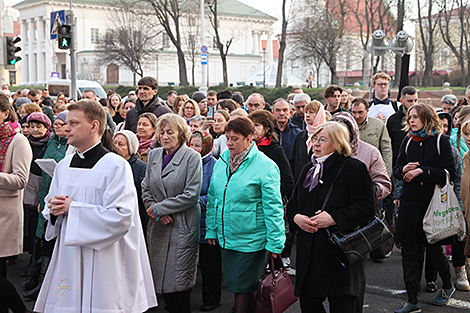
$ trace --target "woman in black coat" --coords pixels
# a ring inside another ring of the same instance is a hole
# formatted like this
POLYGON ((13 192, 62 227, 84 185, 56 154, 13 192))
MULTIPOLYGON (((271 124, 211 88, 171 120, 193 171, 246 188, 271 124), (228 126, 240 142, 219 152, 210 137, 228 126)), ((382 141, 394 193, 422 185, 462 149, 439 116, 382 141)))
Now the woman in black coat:
POLYGON ((355 313, 356 301, 362 298, 365 287, 364 262, 361 260, 345 268, 340 264, 335 255, 335 248, 329 239, 325 228, 329 228, 333 232, 338 230, 343 231, 348 231, 364 225, 373 218, 375 209, 374 186, 366 167, 361 161, 350 158, 349 134, 347 129, 338 122, 327 122, 317 128, 312 137, 313 153, 312 161, 305 165, 287 207, 287 213, 290 229, 298 232, 297 243, 297 277, 295 289, 295 295, 300 297, 301 312, 325 312, 322 303, 328 297, 331 313, 355 313), (343 164, 345 164, 335 183, 324 212, 321 212, 327 194, 343 164))
POLYGON ((448 261, 441 248, 442 242, 435 244, 428 244, 423 228, 423 220, 434 192, 436 183, 443 187, 446 183, 446 169, 450 176, 450 182, 455 178, 455 164, 450 143, 449 137, 444 135, 438 136, 441 131, 440 120, 433 108, 424 104, 416 104, 409 109, 406 118, 406 128, 408 135, 402 142, 394 170, 394 175, 397 179, 405 181, 396 223, 395 242, 402 244, 402 260, 405 284, 408 295, 408 303, 402 308, 394 312, 405 313, 421 310, 417 297, 420 288, 421 274, 425 249, 431 258, 443 281, 443 288, 434 299, 434 304, 439 305, 447 304, 455 290, 451 282, 451 276, 448 261))

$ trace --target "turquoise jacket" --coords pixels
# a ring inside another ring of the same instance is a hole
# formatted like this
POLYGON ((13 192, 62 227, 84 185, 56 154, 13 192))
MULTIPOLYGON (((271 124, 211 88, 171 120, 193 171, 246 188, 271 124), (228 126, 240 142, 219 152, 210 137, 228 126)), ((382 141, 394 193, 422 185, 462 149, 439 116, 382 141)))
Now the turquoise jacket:
POLYGON ((237 171, 230 176, 229 161, 230 150, 226 150, 220 157, 214 167, 208 194, 206 228, 207 226, 206 239, 217 239, 221 248, 243 252, 252 252, 259 251, 264 249, 277 254, 281 253, 284 247, 285 239, 284 213, 280 190, 280 173, 276 164, 270 159, 258 150, 257 146, 254 144, 237 171))
MULTIPOLYGON (((463 156, 468 150, 468 148, 465 142, 464 136, 462 135, 461 134, 460 143, 460 158, 462 161, 463 156)), ((457 142, 458 128, 453 128, 452 131, 451 135, 450 140, 451 145, 457 148, 457 142)))

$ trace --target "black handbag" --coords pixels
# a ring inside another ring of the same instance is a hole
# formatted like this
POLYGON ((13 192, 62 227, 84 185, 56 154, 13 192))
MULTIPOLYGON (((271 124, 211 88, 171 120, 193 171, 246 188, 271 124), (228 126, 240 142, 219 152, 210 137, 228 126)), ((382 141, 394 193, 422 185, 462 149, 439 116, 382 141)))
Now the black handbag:
MULTIPOLYGON (((357 228, 350 232, 335 231, 333 232, 328 228, 325 229, 331 242, 333 243, 336 249, 335 253, 336 257, 342 266, 346 267, 360 260, 368 255, 369 253, 377 248, 392 237, 392 234, 389 229, 380 218, 374 216, 374 218, 364 226, 357 228)), ((322 207, 321 211, 324 211, 331 195, 335 183, 343 168, 347 161, 347 159, 342 165, 337 174, 328 192, 322 207)), ((376 215, 378 212, 376 204, 376 215)))
MULTIPOLYGON (((388 240, 384 241, 381 245, 374 250, 370 252, 370 258, 376 260, 381 260, 385 258, 392 250, 394 246, 394 239, 392 235, 388 240)), ((387 226, 388 229, 392 230, 391 226, 386 217, 386 213, 384 209, 382 207, 379 211, 379 215, 377 217, 381 219, 383 223, 387 226)))

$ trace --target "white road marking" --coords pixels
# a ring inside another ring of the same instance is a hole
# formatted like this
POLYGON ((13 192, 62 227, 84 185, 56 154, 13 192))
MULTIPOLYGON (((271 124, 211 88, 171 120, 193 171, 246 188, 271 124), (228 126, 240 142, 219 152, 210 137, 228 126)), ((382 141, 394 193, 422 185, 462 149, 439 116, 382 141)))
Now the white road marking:
POLYGON ((452 307, 459 308, 470 309, 470 302, 468 301, 461 300, 455 299, 451 299, 447 305, 452 307))
POLYGON ((406 293, 406 290, 396 290, 380 286, 368 285, 365 287, 371 289, 381 291, 394 295, 402 294, 406 293))

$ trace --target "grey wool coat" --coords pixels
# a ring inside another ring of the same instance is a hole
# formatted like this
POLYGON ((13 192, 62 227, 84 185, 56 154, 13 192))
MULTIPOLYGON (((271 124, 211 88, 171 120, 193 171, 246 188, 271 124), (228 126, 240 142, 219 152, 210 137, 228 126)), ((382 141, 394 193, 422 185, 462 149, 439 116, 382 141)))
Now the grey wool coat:
POLYGON ((159 148, 149 151, 146 175, 142 183, 142 197, 146 209, 156 204, 156 210, 159 216, 170 215, 175 222, 164 226, 159 222, 149 220, 147 235, 149 255, 155 287, 157 294, 170 293, 189 290, 195 285, 198 257, 200 218, 199 196, 202 183, 202 163, 200 154, 183 144, 176 152, 169 164, 162 170, 164 148, 159 148))

